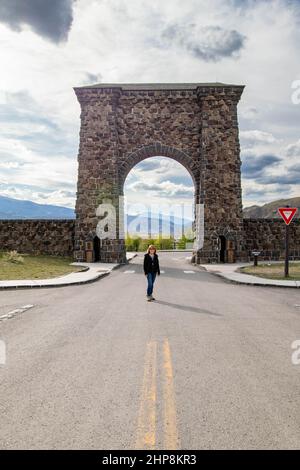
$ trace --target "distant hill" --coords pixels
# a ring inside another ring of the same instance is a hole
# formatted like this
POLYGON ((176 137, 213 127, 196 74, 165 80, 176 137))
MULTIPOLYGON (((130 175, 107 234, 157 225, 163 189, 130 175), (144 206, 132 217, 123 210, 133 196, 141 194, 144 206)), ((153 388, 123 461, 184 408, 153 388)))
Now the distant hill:
POLYGON ((73 209, 68 208, 60 206, 35 203, 31 201, 25 200, 20 200, 3 196, 0 196, 0 219, 71 219, 75 218, 75 214, 73 209))
MULTIPOLYGON (((60 206, 34 203, 34 202, 26 200, 20 200, 3 196, 0 196, 0 219, 58 219, 75 219, 75 213, 73 209, 60 206)), ((129 230, 130 235, 138 235, 144 237, 148 235, 148 214, 143 214, 136 216, 127 214, 127 227, 129 230)), ((164 216, 162 218, 162 233, 167 234, 173 231, 176 237, 181 236, 182 230, 182 223, 180 218, 174 217, 173 221, 169 221, 168 217, 164 216)), ((151 233, 154 237, 159 231, 159 218, 157 214, 153 214, 151 220, 151 233)), ((186 219, 184 222, 185 233, 192 229, 192 221, 186 219)))
POLYGON ((294 207, 298 207, 298 212, 295 217, 300 217, 300 197, 296 197, 294 198, 277 200, 263 205, 262 206, 254 205, 243 209, 243 213, 245 218, 278 218, 279 216, 277 212, 277 208, 287 206, 294 207))
MULTIPOLYGON (((130 235, 137 235, 143 238, 148 236, 149 218, 147 214, 140 214, 139 216, 135 216, 128 214, 127 217, 127 228, 130 235)), ((163 235, 167 235, 173 232, 175 237, 181 237, 182 233, 182 222, 180 217, 174 217, 172 221, 168 216, 162 215, 162 226, 161 231, 163 235)), ((151 235, 155 237, 159 235, 159 218, 158 214, 152 214, 151 221, 151 235)), ((192 221, 188 219, 184 219, 184 232, 187 236, 192 229, 192 221)))
MULTIPOLYGON (((75 213, 73 209, 61 206, 35 203, 27 200, 20 200, 3 196, 0 196, 0 219, 75 219, 75 213)), ((276 200, 261 206, 255 205, 243 209, 243 214, 245 218, 278 218, 277 208, 287 206, 299 208, 296 217, 300 217, 300 197, 294 198, 276 200)), ((141 236, 145 235, 148 229, 148 218, 146 213, 139 216, 139 224, 132 223, 136 216, 131 215, 127 215, 127 223, 129 227, 135 228, 136 233, 141 236)), ((175 217, 173 223, 171 220, 171 230, 174 229, 175 235, 180 235, 182 227, 180 218, 175 217)), ((163 216, 162 228, 163 232, 168 233, 170 223, 167 217, 163 216)), ((158 215, 152 215, 152 228, 155 233, 158 229, 158 215)), ((192 223, 189 219, 184 221, 185 230, 190 230, 192 223)))

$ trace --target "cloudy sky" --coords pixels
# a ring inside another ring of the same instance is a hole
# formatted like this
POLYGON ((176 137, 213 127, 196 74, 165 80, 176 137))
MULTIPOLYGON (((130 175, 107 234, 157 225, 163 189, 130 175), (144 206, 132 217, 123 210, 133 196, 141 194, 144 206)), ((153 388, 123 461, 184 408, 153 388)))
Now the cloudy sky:
MULTIPOLYGON (((226 1, 216 0, 150 0, 0 0, 0 195, 46 203, 74 207, 77 175, 77 157, 80 108, 71 87, 102 82, 221 82, 247 85, 238 108, 239 114, 243 183, 243 205, 261 204, 282 197, 300 196, 300 0, 230 0, 226 1)), ((182 166, 165 158, 156 158, 141 162, 129 175, 126 184, 126 195, 132 201, 150 197, 156 202, 191 200, 193 187, 189 176, 182 166)))

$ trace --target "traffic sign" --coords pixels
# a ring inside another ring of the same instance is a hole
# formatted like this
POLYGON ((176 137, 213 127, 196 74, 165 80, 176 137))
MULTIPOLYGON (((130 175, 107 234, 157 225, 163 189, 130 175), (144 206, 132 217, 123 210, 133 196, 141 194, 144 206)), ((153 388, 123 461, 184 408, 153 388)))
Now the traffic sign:
POLYGON ((289 225, 293 219, 298 209, 296 208, 284 207, 278 209, 278 213, 280 214, 287 226, 288 225, 289 225))
POLYGON ((288 278, 289 276, 289 226, 294 217, 297 212, 298 208, 291 208, 288 206, 281 208, 278 209, 278 213, 280 214, 284 221, 286 225, 285 228, 285 277, 288 278))

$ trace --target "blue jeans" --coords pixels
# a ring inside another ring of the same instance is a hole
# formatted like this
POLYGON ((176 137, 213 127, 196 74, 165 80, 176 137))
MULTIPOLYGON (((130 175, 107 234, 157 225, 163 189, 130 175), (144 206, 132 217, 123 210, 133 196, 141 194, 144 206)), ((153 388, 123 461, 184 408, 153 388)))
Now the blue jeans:
POLYGON ((148 283, 147 290, 147 294, 148 296, 152 295, 154 283, 156 277, 156 273, 148 273, 147 276, 148 283))

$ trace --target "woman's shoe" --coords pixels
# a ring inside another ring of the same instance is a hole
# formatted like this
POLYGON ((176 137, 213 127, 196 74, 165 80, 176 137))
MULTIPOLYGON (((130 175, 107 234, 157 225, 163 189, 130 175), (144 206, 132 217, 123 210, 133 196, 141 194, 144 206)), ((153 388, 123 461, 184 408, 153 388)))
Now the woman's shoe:
POLYGON ((148 296, 147 294, 147 301, 151 301, 152 300, 151 296, 148 296))
POLYGON ((156 300, 151 294, 150 298, 151 297, 150 301, 151 300, 156 300))

